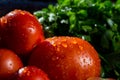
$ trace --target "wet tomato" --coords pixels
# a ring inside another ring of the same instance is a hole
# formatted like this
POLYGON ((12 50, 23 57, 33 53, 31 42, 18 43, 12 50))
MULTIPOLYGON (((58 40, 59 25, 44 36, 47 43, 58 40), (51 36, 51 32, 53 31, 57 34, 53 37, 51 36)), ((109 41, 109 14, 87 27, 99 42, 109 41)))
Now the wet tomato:
POLYGON ((25 66, 27 67, 23 67, 19 69, 16 75, 16 76, 15 80, 49 80, 49 79, 46 73, 40 69, 34 66, 25 66))
POLYGON ((23 64, 19 57, 12 51, 7 49, 0 49, 0 80, 10 80, 18 70, 19 68, 23 67, 23 64))
POLYGON ((17 54, 20 55, 27 55, 40 41, 44 39, 42 28, 42 25, 38 22, 37 18, 30 13, 26 11, 20 10, 15 10, 13 11, 12 11, 7 14, 0 19, 0 43, 2 43, 2 49, 3 47, 6 48, 11 49, 13 51, 17 54))
POLYGON ((88 80, 86 79, 92 76, 92 77, 96 77, 100 76, 101 67, 100 60, 100 59, 97 52, 91 44, 90 44, 86 41, 76 37, 72 37, 62 36, 60 37, 56 37, 48 38, 39 44, 33 51, 30 57, 29 64, 30 65, 34 65, 44 70, 48 75, 51 80, 88 80))
POLYGON ((107 78, 95 77, 91 77, 86 80, 117 80, 112 78, 107 78))

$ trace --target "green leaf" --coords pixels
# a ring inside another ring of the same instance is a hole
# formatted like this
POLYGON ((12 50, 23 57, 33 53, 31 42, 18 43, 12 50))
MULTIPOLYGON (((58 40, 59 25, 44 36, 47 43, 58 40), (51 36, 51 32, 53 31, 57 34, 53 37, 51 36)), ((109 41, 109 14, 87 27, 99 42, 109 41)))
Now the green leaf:
POLYGON ((92 30, 91 26, 82 26, 82 28, 85 32, 89 32, 92 31, 92 30))
POLYGON ((77 16, 78 14, 81 19, 82 19, 86 18, 88 15, 87 11, 85 10, 80 10, 77 12, 77 16), (82 17, 83 18, 81 18, 81 17, 82 17))

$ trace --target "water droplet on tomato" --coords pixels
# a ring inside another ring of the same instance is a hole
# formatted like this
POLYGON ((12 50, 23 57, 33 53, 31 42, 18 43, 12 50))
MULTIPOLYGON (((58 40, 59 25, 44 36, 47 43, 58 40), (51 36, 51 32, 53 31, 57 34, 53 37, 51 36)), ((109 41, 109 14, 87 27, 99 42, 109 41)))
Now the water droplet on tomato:
POLYGON ((69 46, 65 43, 62 43, 62 46, 66 48, 69 46))

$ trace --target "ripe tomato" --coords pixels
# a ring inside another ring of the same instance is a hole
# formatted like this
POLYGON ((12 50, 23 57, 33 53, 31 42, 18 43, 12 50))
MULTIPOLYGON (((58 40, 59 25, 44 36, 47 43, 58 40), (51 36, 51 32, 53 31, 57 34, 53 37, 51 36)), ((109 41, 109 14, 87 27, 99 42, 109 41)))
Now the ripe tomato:
POLYGON ((105 78, 95 77, 91 77, 86 80, 115 80, 117 79, 109 78, 105 78))
POLYGON ((29 53, 40 41, 44 39, 42 28, 42 26, 38 21, 35 16, 34 16, 30 13, 26 11, 19 10, 16 10, 12 11, 7 14, 0 19, 0 44, 1 42, 3 46, 2 47, 10 49, 16 53, 16 54, 21 55, 25 55, 29 53))
POLYGON ((15 80, 49 80, 49 79, 46 73, 40 69, 34 66, 25 66, 27 67, 23 67, 18 70, 17 75, 15 80))
POLYGON ((22 67, 23 67, 23 64, 19 57, 12 51, 7 49, 0 49, 0 80, 10 80, 10 78, 12 78, 15 73, 16 71, 17 73, 17 70, 22 67))
POLYGON ((51 80, 88 80, 86 79, 92 76, 92 77, 96 77, 100 76, 101 67, 100 60, 100 59, 97 52, 96 51, 88 42, 76 37, 52 37, 47 39, 42 42, 36 47, 31 55, 29 62, 29 65, 34 65, 44 70, 48 75, 51 80))

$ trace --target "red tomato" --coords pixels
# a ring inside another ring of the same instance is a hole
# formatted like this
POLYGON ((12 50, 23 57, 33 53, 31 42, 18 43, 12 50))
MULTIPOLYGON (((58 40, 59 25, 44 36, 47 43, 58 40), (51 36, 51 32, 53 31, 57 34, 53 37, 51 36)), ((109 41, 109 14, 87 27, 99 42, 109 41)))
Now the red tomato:
POLYGON ((2 47, 10 49, 16 53, 16 54, 21 55, 27 55, 40 41, 44 39, 42 28, 42 26, 38 21, 34 15, 33 17, 33 15, 26 11, 19 10, 15 10, 13 11, 12 11, 7 14, 0 19, 0 44, 1 42, 3 46, 2 47))
POLYGON ((49 79, 46 73, 40 69, 34 66, 28 66, 24 67, 18 70, 18 72, 15 80, 49 80, 49 79))
POLYGON ((105 78, 95 77, 91 77, 86 80, 115 80, 117 79, 109 78, 105 78))
POLYGON ((15 73, 16 72, 17 72, 19 68, 23 67, 23 65, 20 59, 14 52, 7 49, 0 49, 0 80, 10 80, 10 78, 12 78, 15 73))
POLYGON ((49 38, 40 43, 34 50, 31 56, 29 61, 29 65, 34 65, 40 68, 46 72, 51 80, 88 80, 86 79, 92 76, 95 77, 101 76, 100 75, 101 68, 100 59, 97 52, 96 51, 88 42, 76 37, 51 37, 53 38, 49 38))

